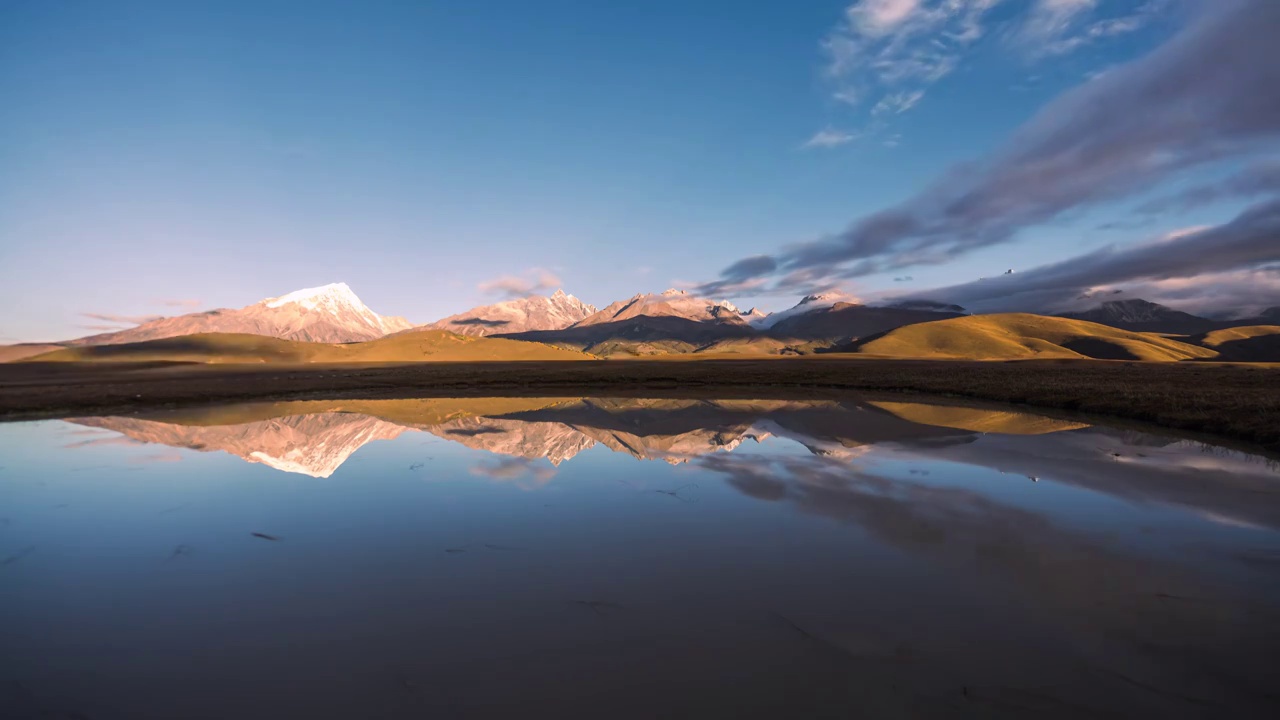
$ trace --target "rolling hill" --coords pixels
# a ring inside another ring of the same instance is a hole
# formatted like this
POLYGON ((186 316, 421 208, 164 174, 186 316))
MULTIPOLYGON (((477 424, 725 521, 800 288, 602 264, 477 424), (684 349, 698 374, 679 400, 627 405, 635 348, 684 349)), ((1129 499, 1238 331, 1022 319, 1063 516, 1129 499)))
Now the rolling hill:
POLYGON ((1280 326, 1272 325, 1257 325, 1231 328, 1213 331, 1193 339, 1196 343, 1219 352, 1219 359, 1242 362, 1280 362, 1280 326))
POLYGON ((423 330, 360 343, 330 344, 293 341, 248 334, 207 333, 133 343, 66 348, 24 359, 19 362, 180 362, 203 363, 294 363, 453 362, 583 360, 591 358, 581 353, 531 342, 464 336, 440 330, 423 330))
POLYGON ((911 309, 896 307, 876 307, 853 303, 837 302, 830 306, 792 315, 775 323, 770 327, 769 332, 774 337, 807 340, 824 340, 836 342, 866 337, 908 325, 962 316, 962 313, 921 309, 911 309))
POLYGON ((1082 358, 1157 361, 1164 362, 1217 357, 1217 351, 1154 335, 1132 332, 1085 321, 1027 314, 995 314, 960 317, 901 327, 879 336, 851 345, 848 349, 862 354, 909 358, 965 359, 992 360, 1038 358, 1078 359, 1082 358))
POLYGON ((61 349, 63 345, 53 344, 24 343, 0 346, 0 363, 13 362, 38 355, 61 349))

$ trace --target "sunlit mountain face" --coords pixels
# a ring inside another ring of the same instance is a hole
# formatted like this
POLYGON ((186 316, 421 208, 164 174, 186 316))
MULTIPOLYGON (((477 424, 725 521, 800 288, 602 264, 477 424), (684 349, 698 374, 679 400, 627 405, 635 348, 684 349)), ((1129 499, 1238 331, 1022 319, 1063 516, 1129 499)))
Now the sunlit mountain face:
POLYGON ((887 396, 791 400, 686 400, 615 398, 508 398, 300 401, 0 425, 0 577, 24 592, 0 594, 1 670, 24 690, 0 696, 4 716, 167 717, 196 702, 212 717, 290 717, 503 717, 534 706, 567 716, 659 717, 672 702, 731 717, 823 716, 857 705, 875 717, 1206 716, 1270 717, 1277 708, 1272 683, 1280 646, 1280 468, 1269 458, 1166 435, 1012 410, 887 396), (199 657, 199 674, 173 657, 199 657))

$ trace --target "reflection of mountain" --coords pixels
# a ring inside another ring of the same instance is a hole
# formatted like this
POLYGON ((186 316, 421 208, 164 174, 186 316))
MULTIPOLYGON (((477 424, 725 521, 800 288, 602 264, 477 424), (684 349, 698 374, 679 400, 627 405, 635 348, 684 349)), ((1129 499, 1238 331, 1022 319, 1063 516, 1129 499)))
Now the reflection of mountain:
POLYGON ((428 426, 423 429, 444 439, 459 443, 471 448, 528 459, 546 458, 556 466, 594 445, 594 441, 572 427, 553 422, 528 422, 503 418, 481 417, 459 418, 440 425, 428 426))
POLYGON ((866 403, 828 401, 493 398, 445 399, 318 401, 266 403, 160 413, 146 418, 91 418, 72 422, 117 431, 136 441, 202 450, 219 450, 290 472, 328 478, 356 449, 373 439, 395 438, 406 429, 421 430, 474 449, 527 460, 547 458, 554 467, 597 444, 637 458, 679 463, 710 453, 734 451, 745 439, 760 442, 772 436, 792 439, 816 455, 852 460, 873 445, 886 442, 919 447, 940 447, 971 442, 979 432, 1043 433, 1084 426, 1014 413, 902 403, 866 403))
POLYGON ((327 478, 359 448, 370 441, 397 438, 406 428, 370 416, 340 413, 325 413, 289 416, 235 425, 193 426, 122 417, 74 419, 75 423, 119 432, 134 440, 205 451, 222 451, 236 455, 250 462, 261 463, 282 471, 327 478))

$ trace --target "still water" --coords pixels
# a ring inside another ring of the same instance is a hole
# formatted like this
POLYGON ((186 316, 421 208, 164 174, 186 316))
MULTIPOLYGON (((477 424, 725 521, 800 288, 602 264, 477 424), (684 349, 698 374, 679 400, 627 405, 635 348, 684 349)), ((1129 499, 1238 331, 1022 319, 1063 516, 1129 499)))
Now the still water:
POLYGON ((560 399, 303 402, 0 425, 0 714, 4 718, 798 717, 1280 717, 1280 471, 1266 459, 1175 439, 987 409, 862 400, 812 402, 560 399))

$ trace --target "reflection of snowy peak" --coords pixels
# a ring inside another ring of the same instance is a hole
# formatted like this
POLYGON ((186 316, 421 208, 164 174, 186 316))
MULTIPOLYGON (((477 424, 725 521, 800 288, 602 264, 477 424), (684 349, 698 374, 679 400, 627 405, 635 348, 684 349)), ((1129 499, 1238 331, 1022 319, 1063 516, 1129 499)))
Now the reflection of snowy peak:
POLYGON ((499 454, 531 459, 547 458, 555 467, 594 445, 595 441, 568 425, 552 422, 529 422, 500 418, 470 417, 451 421, 442 425, 424 426, 424 430, 444 439, 460 443, 468 447, 499 454))
POLYGON ((359 448, 371 441, 398 437, 406 428, 365 415, 341 413, 320 413, 285 417, 233 425, 211 426, 191 426, 120 417, 74 419, 75 423, 119 432, 135 440, 203 451, 221 451, 286 472, 303 474, 319 478, 329 477, 359 448))

